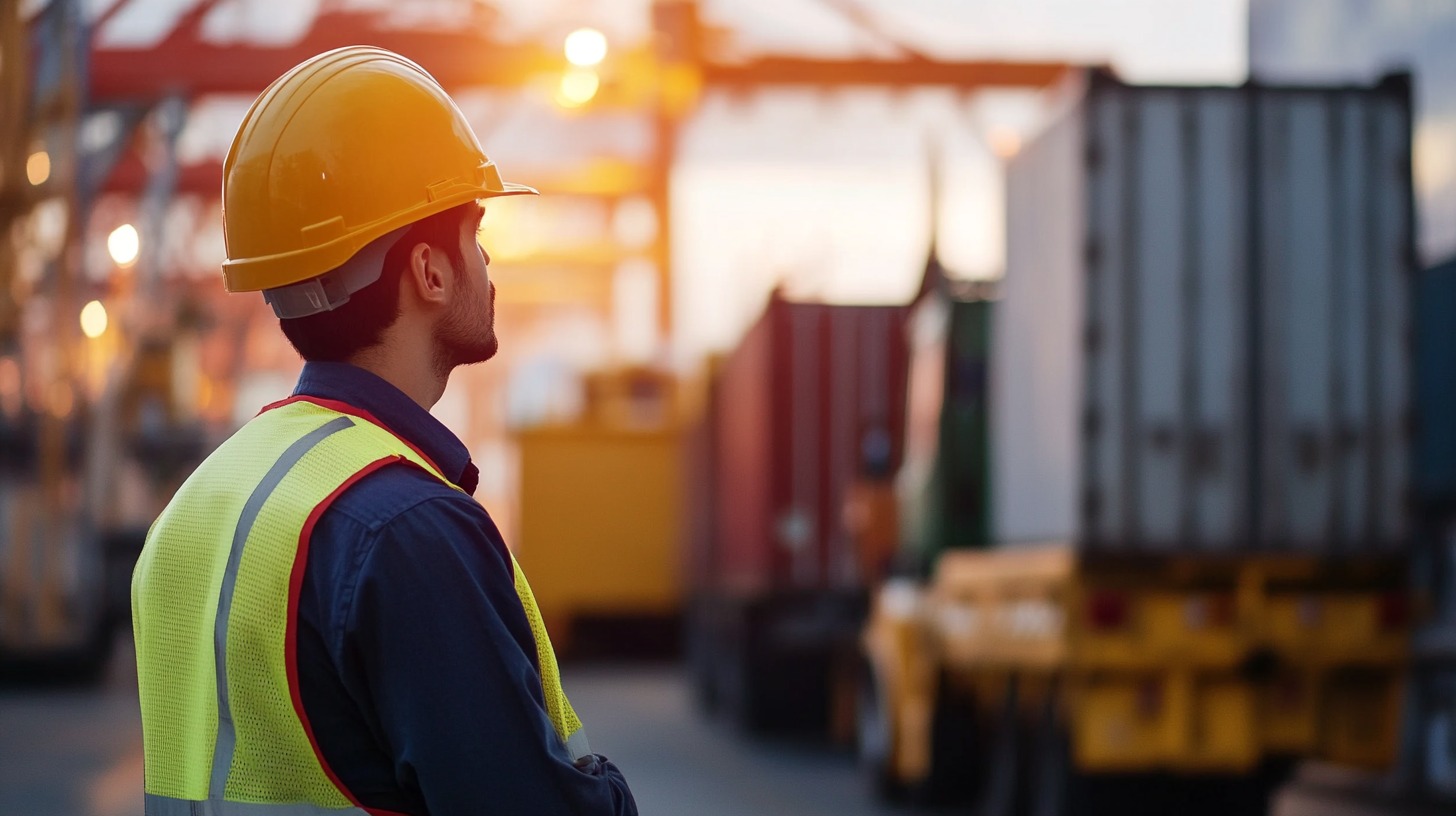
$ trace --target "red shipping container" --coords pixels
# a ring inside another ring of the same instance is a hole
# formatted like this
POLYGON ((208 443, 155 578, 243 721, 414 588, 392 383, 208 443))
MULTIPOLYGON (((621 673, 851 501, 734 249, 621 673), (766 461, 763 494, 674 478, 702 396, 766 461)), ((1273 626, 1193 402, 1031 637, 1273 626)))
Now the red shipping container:
POLYGON ((844 519, 844 501, 853 482, 863 479, 890 479, 899 467, 903 434, 907 356, 903 307, 791 303, 775 296, 736 349, 722 363, 714 380, 707 417, 707 455, 699 473, 712 495, 697 510, 708 513, 712 523, 698 525, 691 562, 697 588, 740 596, 771 592, 861 588, 867 580, 844 519))

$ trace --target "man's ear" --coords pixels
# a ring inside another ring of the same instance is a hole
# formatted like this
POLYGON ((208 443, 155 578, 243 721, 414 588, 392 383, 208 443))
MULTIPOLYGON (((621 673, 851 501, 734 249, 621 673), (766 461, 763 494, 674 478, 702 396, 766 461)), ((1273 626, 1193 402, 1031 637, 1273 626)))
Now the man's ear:
POLYGON ((405 284, 412 289, 416 297, 425 303, 441 303, 445 297, 445 271, 436 260, 428 243, 420 242, 413 247, 408 257, 408 263, 404 280, 405 284))

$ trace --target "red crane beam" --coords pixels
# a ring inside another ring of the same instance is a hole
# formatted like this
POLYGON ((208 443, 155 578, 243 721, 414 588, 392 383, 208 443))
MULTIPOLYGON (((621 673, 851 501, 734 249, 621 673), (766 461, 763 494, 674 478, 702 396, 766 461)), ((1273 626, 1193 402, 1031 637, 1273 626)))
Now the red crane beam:
POLYGON ((279 76, 302 61, 332 48, 361 43, 375 45, 400 53, 420 63, 448 89, 469 86, 519 86, 544 71, 560 70, 560 57, 535 45, 504 44, 460 32, 393 29, 380 27, 370 14, 335 12, 321 14, 308 34, 296 43, 280 47, 207 42, 195 31, 203 12, 194 9, 163 41, 149 48, 94 48, 90 60, 90 99, 96 103, 159 98, 178 92, 193 98, 208 94, 257 94, 279 76))
MULTIPOLYGON (((535 44, 502 44, 466 31, 400 29, 382 25, 378 13, 327 10, 318 16, 302 40, 281 47, 209 42, 201 34, 201 23, 218 0, 201 0, 184 15, 161 42, 150 48, 94 48, 90 61, 90 98, 96 105, 131 100, 153 101, 176 93, 192 99, 207 94, 256 94, 291 67, 323 51, 354 43, 376 44, 415 59, 447 87, 517 87, 563 68, 559 54, 535 44)), ((822 60, 790 57, 765 57, 738 63, 698 62, 703 87, 744 90, 780 86, 904 88, 935 85, 967 91, 987 87, 1045 87, 1058 81, 1069 69, 1064 63, 987 61, 940 62, 913 54, 899 59, 822 60)), ((211 161, 180 167, 176 193, 214 195, 220 185, 220 162, 211 161)), ((131 150, 108 177, 104 190, 111 192, 143 190, 149 171, 131 150)), ((107 13, 114 13, 129 1, 121 0, 107 13)), ((654 65, 651 53, 638 65, 654 65)))

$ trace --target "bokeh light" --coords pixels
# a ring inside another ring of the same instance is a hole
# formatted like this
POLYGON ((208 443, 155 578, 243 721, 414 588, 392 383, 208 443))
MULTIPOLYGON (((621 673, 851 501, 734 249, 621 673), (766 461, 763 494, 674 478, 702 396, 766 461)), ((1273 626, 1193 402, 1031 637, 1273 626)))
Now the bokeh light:
POLYGON ((582 67, 588 67, 600 64, 605 58, 608 48, 606 38, 602 32, 589 28, 581 28, 567 35, 564 46, 565 56, 571 64, 582 67))
POLYGON ((49 179, 51 172, 51 161, 48 153, 44 151, 37 151, 29 156, 26 165, 27 177, 31 185, 38 186, 44 183, 49 179))
POLYGON ((83 332, 88 338, 96 339, 105 333, 109 323, 108 314, 103 304, 96 300, 92 300, 83 307, 80 314, 80 322, 83 332))
POLYGON ((111 232, 107 241, 108 250, 114 262, 123 267, 128 267, 135 263, 139 255, 140 249, 140 235, 134 226, 130 224, 123 224, 111 232))
POLYGON ((585 104, 595 97, 600 87, 600 81, 595 71, 588 69, 573 69, 564 74, 556 94, 556 102, 563 107, 574 108, 585 104))

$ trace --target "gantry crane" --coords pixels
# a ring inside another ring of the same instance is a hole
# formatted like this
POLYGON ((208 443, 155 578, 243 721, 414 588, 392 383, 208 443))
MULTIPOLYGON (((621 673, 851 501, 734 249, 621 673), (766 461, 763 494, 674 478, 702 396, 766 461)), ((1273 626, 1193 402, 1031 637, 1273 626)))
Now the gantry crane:
MULTIPOLYGON (((111 366, 126 373, 101 390, 83 388, 83 359, 93 349, 78 331, 84 232, 99 194, 121 193, 139 200, 142 251, 133 274, 134 296, 165 304, 171 294, 158 281, 166 206, 178 194, 214 199, 220 191, 221 162, 179 163, 176 146, 192 104, 211 94, 254 95, 293 65, 330 48, 366 41, 419 60, 447 89, 520 87, 568 70, 556 49, 535 43, 503 42, 492 35, 492 10, 478 3, 463 3, 471 23, 445 30, 394 26, 383 11, 359 11, 326 2, 304 36, 284 45, 210 39, 203 26, 223 0, 195 0, 159 41, 144 48, 107 45, 95 33, 144 0, 119 0, 88 22, 80 0, 48 0, 23 17, 20 0, 0 0, 0 242, 14 240, 13 223, 31 218, 37 203, 62 213, 65 228, 55 253, 35 275, 33 247, 0 243, 0 410, 14 406, 14 416, 0 412, 0 444, 10 476, 0 476, 0 505, 21 509, 0 512, 0 653, 102 657, 105 627, 123 613, 127 555, 141 534, 128 530, 111 569, 100 541, 111 535, 95 497, 115 487, 120 446, 116 417, 130 387, 120 380, 165 382, 166 348, 177 325, 154 319, 149 336, 138 330, 121 342, 111 366), (84 149, 77 139, 84 121, 104 111, 114 126, 92 129, 84 149), (21 330, 22 314, 43 314, 48 328, 27 337, 21 330), (48 178, 37 183, 19 168, 48 161, 48 178)), ((733 61, 712 45, 722 35, 702 24, 693 0, 659 0, 652 6, 653 35, 647 43, 621 51, 601 71, 601 91, 590 105, 634 112, 651 120, 655 143, 642 167, 603 158, 543 180, 543 190, 615 200, 637 195, 649 201, 657 221, 654 240, 639 251, 657 270, 659 337, 669 337, 672 299, 670 181, 679 129, 705 93, 717 89, 745 92, 782 86, 912 88, 938 85, 966 92, 989 86, 1045 87, 1063 75, 1066 66, 1049 62, 937 61, 902 46, 894 58, 823 60, 778 56, 733 61)), ((556 261, 597 269, 613 267, 620 257, 601 252, 556 261)), ((140 455, 167 460, 143 445, 140 455)), ((182 432, 167 426, 168 439, 182 432)))

